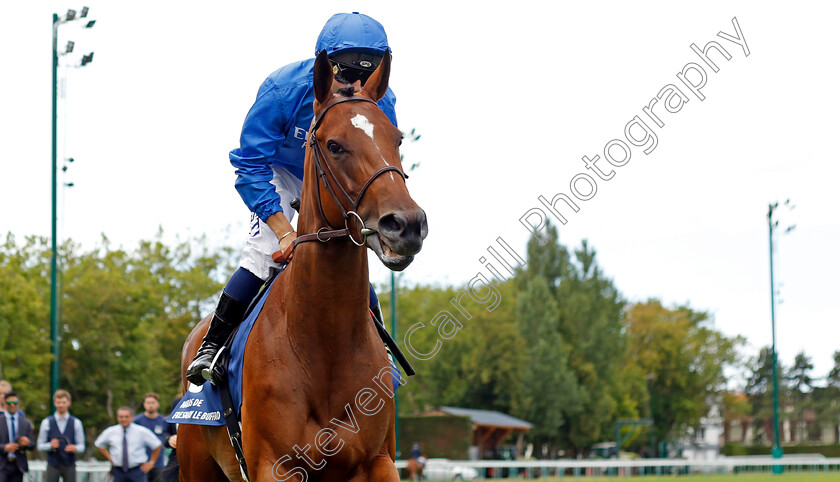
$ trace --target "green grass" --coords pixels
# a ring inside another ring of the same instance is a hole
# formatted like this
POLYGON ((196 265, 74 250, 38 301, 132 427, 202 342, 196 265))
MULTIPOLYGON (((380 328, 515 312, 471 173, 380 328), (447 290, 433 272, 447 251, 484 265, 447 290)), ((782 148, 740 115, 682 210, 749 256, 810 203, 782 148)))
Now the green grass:
POLYGON ((691 475, 671 476, 673 475, 634 477, 580 477, 568 476, 564 478, 555 478, 525 479, 521 478, 499 479, 485 479, 489 482, 496 480, 500 482, 525 482, 530 479, 536 482, 570 482, 574 481, 587 482, 619 482, 629 480, 651 482, 661 481, 710 482, 794 482, 802 481, 807 482, 824 482, 835 481, 840 482, 840 472, 827 473, 823 472, 799 472, 776 475, 767 473, 761 474, 736 474, 714 475, 691 475))
MULTIPOLYGON (((714 475, 667 476, 648 476, 643 478, 635 477, 634 480, 645 481, 670 480, 692 482, 727 482, 731 481, 754 482, 780 482, 817 481, 821 482, 836 481, 840 482, 840 472, 829 473, 809 472, 801 472, 797 473, 788 473, 776 475, 768 473, 760 474, 736 474, 714 475)), ((606 478, 600 477, 587 480, 603 482, 606 481, 618 482, 622 478, 606 478)), ((563 479, 556 479, 557 482, 563 479)))

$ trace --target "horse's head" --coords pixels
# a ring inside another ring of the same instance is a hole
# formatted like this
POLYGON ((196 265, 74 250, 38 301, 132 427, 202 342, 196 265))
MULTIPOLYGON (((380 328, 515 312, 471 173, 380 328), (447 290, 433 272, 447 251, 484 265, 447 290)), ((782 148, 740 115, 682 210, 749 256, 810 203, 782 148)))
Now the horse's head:
POLYGON ((407 267, 421 248, 428 229, 425 212, 413 201, 406 187, 399 152, 402 134, 376 104, 387 92, 391 56, 386 52, 379 66, 361 89, 345 86, 336 81, 327 54, 321 51, 314 65, 315 114, 307 148, 307 186, 315 191, 314 210, 320 210, 322 220, 302 216, 301 222, 310 233, 323 228, 324 221, 330 227, 347 226, 352 241, 361 246, 363 242, 374 251, 385 266, 393 270, 401 270, 407 267))

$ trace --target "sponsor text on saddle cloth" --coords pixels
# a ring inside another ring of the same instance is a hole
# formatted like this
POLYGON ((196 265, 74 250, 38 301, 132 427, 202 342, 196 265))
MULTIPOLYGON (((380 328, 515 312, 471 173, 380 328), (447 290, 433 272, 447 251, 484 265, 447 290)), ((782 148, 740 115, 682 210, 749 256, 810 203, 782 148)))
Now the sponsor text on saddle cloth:
MULTIPOLYGON (((172 423, 217 426, 225 425, 222 408, 221 395, 219 388, 207 381, 201 387, 191 384, 178 406, 172 411, 166 421, 172 423)), ((242 392, 242 372, 244 353, 246 343, 255 321, 262 309, 268 293, 273 287, 274 281, 263 293, 252 311, 240 326, 234 338, 230 348, 230 360, 228 366, 228 381, 234 405, 241 412, 242 392)), ((401 372, 391 361, 393 388, 395 393, 400 382, 401 372)))

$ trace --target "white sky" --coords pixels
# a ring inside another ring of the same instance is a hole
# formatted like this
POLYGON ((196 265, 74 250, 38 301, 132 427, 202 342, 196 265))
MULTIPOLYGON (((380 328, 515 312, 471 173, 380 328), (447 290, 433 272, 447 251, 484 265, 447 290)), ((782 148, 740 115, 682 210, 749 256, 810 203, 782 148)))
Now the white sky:
MULTIPOLYGON (((227 152, 237 145, 242 122, 264 77, 283 64, 312 56, 317 34, 332 12, 358 10, 383 22, 395 55, 392 76, 401 128, 416 128, 423 138, 404 150, 408 160, 422 163, 408 181, 414 197, 428 212, 431 230, 423 251, 403 278, 415 282, 463 283, 483 268, 478 260, 499 235, 521 252, 529 235, 518 219, 538 204, 537 197, 569 192, 569 179, 585 169, 580 156, 601 154, 607 141, 623 137, 624 126, 669 82, 685 89, 675 76, 688 62, 701 62, 688 46, 716 40, 733 56, 729 62, 715 56, 721 71, 709 75, 702 102, 693 96, 678 114, 661 114, 665 128, 655 128, 659 145, 647 156, 634 146, 631 160, 608 182, 599 180, 597 192, 561 231, 562 243, 575 246, 586 237, 598 251, 601 265, 630 301, 656 297, 713 312, 720 330, 748 337, 751 353, 770 342, 767 203, 790 198, 797 209, 780 212, 783 226, 796 223, 797 229, 779 241, 779 279, 783 284, 777 320, 779 357, 788 365, 800 349, 813 357, 817 376, 829 372, 832 352, 840 348, 840 308, 836 301, 840 263, 840 220, 836 201, 838 109, 838 8, 835 3, 721 2, 350 2, 110 2, 90 0, 90 18, 98 21, 93 29, 82 31, 74 24, 62 26, 59 46, 76 41, 75 63, 83 53, 95 51, 95 61, 83 69, 62 69, 67 94, 60 104, 59 157, 75 157, 66 179, 75 183, 64 198, 61 235, 92 246, 102 233, 125 247, 154 236, 160 225, 169 238, 206 233, 221 244, 241 245, 248 213, 235 191, 227 152), (731 18, 737 18, 750 51, 748 58, 738 45, 715 36, 719 31, 734 34, 731 18)), ((84 4, 40 1, 8 3, 0 38, 4 53, 0 90, 0 146, 3 152, 0 182, 0 232, 50 235, 50 16, 84 4)), ((372 280, 385 283, 389 272, 373 265, 372 280)))

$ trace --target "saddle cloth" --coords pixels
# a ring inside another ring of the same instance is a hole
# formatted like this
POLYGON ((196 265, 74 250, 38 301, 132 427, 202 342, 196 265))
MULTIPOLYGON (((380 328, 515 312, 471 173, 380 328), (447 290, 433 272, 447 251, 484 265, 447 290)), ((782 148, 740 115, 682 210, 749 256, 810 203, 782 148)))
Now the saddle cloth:
MULTIPOLYGON (((207 381, 201 387, 190 383, 188 389, 178 405, 170 414, 166 421, 172 423, 217 426, 226 425, 222 412, 221 392, 219 388, 207 381)), ((261 294, 253 309, 239 327, 230 345, 230 353, 227 371, 229 385, 234 406, 241 414, 242 390, 242 371, 245 347, 254 323, 261 311, 270 291, 273 287, 278 275, 261 294)), ((394 393, 399 385, 401 373, 392 360, 391 367, 394 393)))

